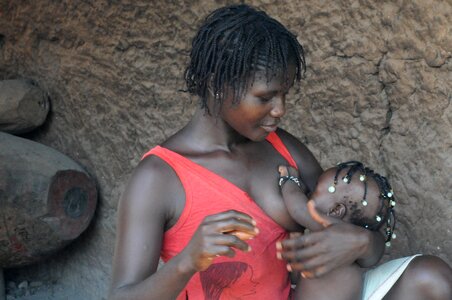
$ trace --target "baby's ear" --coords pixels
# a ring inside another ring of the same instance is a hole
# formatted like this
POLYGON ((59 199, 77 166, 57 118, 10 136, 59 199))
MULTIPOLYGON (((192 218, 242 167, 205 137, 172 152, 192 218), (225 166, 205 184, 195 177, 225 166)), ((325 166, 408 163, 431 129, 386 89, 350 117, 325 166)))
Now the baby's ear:
POLYGON ((328 214, 329 216, 341 219, 346 215, 347 210, 346 206, 342 203, 340 203, 336 202, 333 207, 329 210, 328 214))

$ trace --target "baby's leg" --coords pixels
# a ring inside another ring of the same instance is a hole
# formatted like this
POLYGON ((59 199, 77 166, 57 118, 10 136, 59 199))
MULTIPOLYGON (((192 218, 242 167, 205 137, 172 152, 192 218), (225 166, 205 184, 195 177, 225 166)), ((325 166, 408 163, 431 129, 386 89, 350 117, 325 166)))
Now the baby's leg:
POLYGON ((301 300, 357 300, 361 299, 363 280, 363 270, 356 264, 351 264, 353 265, 346 266, 336 269, 325 275, 319 278, 311 279, 300 278, 295 291, 295 295, 294 299, 301 300))

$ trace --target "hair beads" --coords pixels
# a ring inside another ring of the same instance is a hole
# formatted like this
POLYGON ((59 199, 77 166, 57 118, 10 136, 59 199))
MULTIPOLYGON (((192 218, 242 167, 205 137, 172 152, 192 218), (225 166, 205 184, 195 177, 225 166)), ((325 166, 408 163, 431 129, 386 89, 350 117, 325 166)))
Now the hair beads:
POLYGON ((374 179, 378 186, 380 193, 380 208, 375 218, 375 222, 371 224, 363 224, 362 226, 370 230, 377 230, 381 227, 382 223, 386 221, 386 227, 385 231, 386 237, 386 247, 391 245, 391 239, 396 239, 396 234, 394 233, 396 221, 394 207, 396 203, 394 197, 393 191, 389 183, 385 177, 364 166, 361 162, 355 161, 347 161, 349 162, 338 163, 336 172, 333 183, 332 185, 328 187, 328 192, 333 193, 335 192, 339 174, 344 169, 349 168, 346 174, 342 179, 343 182, 349 184, 351 181, 353 176, 356 172, 360 172, 359 179, 364 185, 364 194, 361 203, 364 207, 368 206, 367 195, 367 181, 369 176, 374 179))

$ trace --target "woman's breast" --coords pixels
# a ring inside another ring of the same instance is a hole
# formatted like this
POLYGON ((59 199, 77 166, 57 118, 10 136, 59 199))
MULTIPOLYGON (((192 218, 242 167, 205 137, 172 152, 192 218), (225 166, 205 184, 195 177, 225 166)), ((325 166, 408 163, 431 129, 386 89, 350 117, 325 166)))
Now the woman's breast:
POLYGON ((273 173, 271 168, 266 168, 266 171, 260 170, 262 171, 256 170, 258 174, 252 176, 250 187, 252 187, 249 192, 250 196, 265 213, 278 224, 286 230, 291 231, 302 231, 304 228, 295 222, 291 217, 284 203, 278 182, 279 176, 277 172, 277 167, 275 167, 273 173))

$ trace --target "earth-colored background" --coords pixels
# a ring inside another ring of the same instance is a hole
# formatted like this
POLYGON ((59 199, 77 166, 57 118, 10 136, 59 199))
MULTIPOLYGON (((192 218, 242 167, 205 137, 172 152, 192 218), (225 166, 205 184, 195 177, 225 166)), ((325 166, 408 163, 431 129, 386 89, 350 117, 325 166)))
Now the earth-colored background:
MULTIPOLYGON (((82 164, 97 181, 100 192, 100 200, 93 223, 80 238, 51 259, 33 266, 4 271, 11 299, 105 299, 110 278, 112 253, 114 246, 117 202, 132 170, 144 152, 169 137, 189 120, 197 101, 180 90, 185 88, 182 77, 191 40, 202 19, 213 9, 231 2, 227 1, 104 1, 0 0, 0 79, 30 78, 49 94, 51 101, 51 112, 45 124, 25 137, 55 148, 82 164), (39 287, 28 296, 15 293, 15 284, 26 281, 39 287)), ((246 2, 266 11, 296 33, 306 52, 308 67, 305 79, 293 89, 288 98, 288 112, 282 126, 306 143, 324 167, 348 159, 362 160, 389 177, 398 200, 398 236, 384 259, 421 252, 438 255, 452 264, 452 105, 452 2, 448 0, 371 1, 347 0, 339 1, 261 1, 246 2)))

